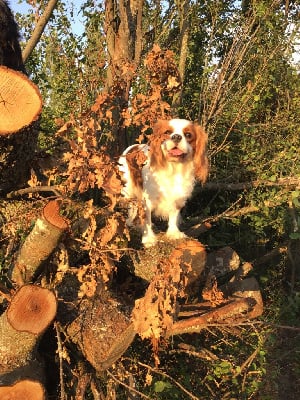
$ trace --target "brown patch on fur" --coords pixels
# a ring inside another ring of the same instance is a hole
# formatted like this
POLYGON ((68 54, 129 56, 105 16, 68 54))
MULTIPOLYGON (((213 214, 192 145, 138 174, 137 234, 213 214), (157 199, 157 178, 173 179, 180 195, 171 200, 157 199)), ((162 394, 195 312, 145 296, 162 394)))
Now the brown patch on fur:
POLYGON ((169 124, 168 120, 160 120, 154 125, 152 134, 149 138, 150 153, 151 161, 151 165, 154 169, 157 168, 162 168, 165 166, 166 162, 165 158, 161 149, 161 145, 165 140, 169 139, 172 133, 173 129, 169 124))
POLYGON ((130 172, 131 178, 135 186, 142 188, 143 187, 142 172, 142 168, 147 158, 143 151, 139 150, 138 145, 137 146, 131 149, 126 155, 126 160, 128 164, 130 172))
POLYGON ((207 153, 206 149, 207 145, 208 138, 206 133, 202 127, 194 123, 193 127, 196 132, 196 141, 191 143, 194 149, 194 159, 195 175, 198 180, 203 184, 207 179, 209 166, 208 162, 207 153))

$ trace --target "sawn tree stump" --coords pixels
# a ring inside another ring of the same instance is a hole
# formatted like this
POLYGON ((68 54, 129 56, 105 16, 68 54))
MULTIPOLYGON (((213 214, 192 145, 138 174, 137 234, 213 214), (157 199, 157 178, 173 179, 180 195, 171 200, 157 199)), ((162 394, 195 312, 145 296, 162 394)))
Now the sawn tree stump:
POLYGON ((0 172, 0 192, 6 193, 26 185, 27 181, 30 177, 30 169, 36 148, 38 134, 38 130, 35 122, 38 118, 42 107, 42 102, 40 94, 36 86, 28 79, 26 75, 3 66, 0 66, 0 151, 1 155, 0 172))
POLYGON ((54 293, 47 289, 32 285, 27 285, 19 289, 13 297, 9 306, 0 318, 0 398, 5 400, 5 398, 14 400, 21 399, 44 399, 44 392, 42 384, 44 379, 43 375, 43 367, 37 356, 37 345, 40 337, 53 320, 56 314, 57 308, 57 302, 54 293))

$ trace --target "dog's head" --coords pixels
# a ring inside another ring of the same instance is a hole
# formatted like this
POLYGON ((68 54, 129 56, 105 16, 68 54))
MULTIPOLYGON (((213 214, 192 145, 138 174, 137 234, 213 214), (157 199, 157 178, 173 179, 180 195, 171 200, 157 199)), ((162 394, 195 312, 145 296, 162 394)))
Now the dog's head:
POLYGON ((184 119, 172 119, 170 120, 160 120, 153 126, 153 133, 150 139, 151 163, 154 169, 162 168, 166 167, 167 163, 188 163, 193 165, 195 177, 203 183, 206 181, 208 170, 208 162, 206 153, 207 135, 199 125, 184 119))

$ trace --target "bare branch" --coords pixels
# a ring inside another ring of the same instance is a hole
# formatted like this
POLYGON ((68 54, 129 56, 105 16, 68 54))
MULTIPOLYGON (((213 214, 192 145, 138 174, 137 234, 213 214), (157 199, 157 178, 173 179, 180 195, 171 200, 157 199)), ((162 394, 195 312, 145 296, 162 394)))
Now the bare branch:
POLYGON ((45 9, 44 13, 40 18, 37 23, 31 37, 27 43, 25 48, 22 53, 23 62, 25 63, 37 44, 51 16, 53 11, 55 8, 57 4, 58 0, 49 0, 49 1, 45 9))
POLYGON ((200 190, 217 190, 236 191, 245 190, 261 186, 270 187, 300 187, 300 178, 291 176, 292 177, 279 178, 275 181, 263 180, 257 180, 249 182, 228 183, 218 182, 210 182, 206 183, 204 187, 200 190))

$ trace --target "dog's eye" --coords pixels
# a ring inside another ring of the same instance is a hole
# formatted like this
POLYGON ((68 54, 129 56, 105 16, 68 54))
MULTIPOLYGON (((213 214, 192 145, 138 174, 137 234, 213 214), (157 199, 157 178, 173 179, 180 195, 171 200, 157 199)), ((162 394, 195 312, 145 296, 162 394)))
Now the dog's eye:
POLYGON ((192 133, 190 132, 185 132, 184 134, 187 139, 191 139, 192 137, 192 133))
POLYGON ((167 135, 171 135, 172 133, 172 131, 171 130, 167 130, 163 133, 167 135))

